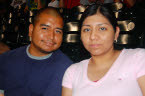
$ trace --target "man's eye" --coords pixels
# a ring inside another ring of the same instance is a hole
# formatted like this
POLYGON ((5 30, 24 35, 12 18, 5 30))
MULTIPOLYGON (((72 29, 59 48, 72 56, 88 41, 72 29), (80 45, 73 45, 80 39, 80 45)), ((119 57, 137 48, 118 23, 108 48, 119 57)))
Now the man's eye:
POLYGON ((62 33, 62 31, 60 30, 56 30, 56 33, 62 33))
POLYGON ((48 30, 48 28, 42 28, 42 30, 48 30))
POLYGON ((89 32, 91 30, 87 28, 86 28, 82 30, 84 31, 82 32, 89 32))
POLYGON ((103 31, 107 29, 105 27, 101 27, 100 30, 103 31))

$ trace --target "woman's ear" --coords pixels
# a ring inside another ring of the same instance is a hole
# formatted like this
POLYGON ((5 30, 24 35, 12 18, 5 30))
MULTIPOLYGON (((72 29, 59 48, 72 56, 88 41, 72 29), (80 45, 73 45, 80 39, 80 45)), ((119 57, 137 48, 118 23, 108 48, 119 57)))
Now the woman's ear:
POLYGON ((115 36, 114 40, 117 40, 119 36, 120 30, 120 29, 117 25, 116 29, 115 36))
POLYGON ((33 24, 30 24, 29 27, 29 37, 31 37, 33 32, 33 24))

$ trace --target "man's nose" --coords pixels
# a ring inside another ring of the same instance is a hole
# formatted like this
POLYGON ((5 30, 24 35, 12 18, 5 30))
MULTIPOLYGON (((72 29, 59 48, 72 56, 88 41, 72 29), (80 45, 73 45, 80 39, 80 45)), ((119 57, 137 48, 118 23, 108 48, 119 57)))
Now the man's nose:
POLYGON ((50 38, 48 39, 54 39, 54 37, 55 35, 53 30, 49 30, 48 34, 49 33, 47 36, 48 37, 50 38))

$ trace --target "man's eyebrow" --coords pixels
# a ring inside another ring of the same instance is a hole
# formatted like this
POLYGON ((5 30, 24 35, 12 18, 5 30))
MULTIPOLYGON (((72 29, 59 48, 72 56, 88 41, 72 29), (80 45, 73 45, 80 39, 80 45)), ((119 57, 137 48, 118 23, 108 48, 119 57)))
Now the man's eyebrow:
POLYGON ((63 28, 57 28, 55 29, 62 30, 63 30, 63 28))
MULTIPOLYGON (((40 26, 52 27, 50 25, 44 24, 40 24, 40 26)), ((62 30, 64 29, 62 28, 58 28, 58 27, 55 29, 62 30)))
POLYGON ((40 24, 40 26, 42 26, 51 27, 49 25, 45 24, 40 24))

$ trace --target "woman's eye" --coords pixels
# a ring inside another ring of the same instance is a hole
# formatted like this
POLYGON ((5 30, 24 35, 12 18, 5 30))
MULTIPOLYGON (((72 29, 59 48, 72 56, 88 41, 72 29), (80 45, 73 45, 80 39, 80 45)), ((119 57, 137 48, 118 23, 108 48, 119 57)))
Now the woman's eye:
POLYGON ((99 29, 103 31, 107 29, 105 27, 102 27, 99 29))
POLYGON ((84 31, 82 32, 87 32, 91 30, 87 28, 86 28, 82 30, 84 31))

